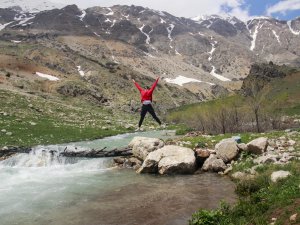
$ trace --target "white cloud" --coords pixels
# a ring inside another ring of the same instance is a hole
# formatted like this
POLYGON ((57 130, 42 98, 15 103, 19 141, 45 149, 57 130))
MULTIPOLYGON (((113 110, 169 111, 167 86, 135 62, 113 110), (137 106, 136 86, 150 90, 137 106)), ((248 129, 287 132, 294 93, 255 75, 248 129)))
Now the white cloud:
POLYGON ((267 9, 267 15, 271 16, 272 14, 277 13, 285 14, 289 11, 298 10, 300 9, 300 0, 284 0, 279 2, 274 5, 273 5, 268 8, 267 9))
MULTIPOLYGON (((103 0, 88 0, 90 1, 82 0, 65 0, 64 3, 67 4, 77 4, 79 7, 84 8, 94 6, 99 6, 106 7, 114 5, 134 5, 146 7, 157 10, 166 11, 176 16, 189 17, 194 17, 200 15, 207 15, 216 14, 220 15, 229 14, 245 20, 249 15, 248 10, 241 7, 245 4, 245 0, 188 0, 172 0, 174 1, 166 0, 103 0)), ((52 0, 52 2, 61 2, 61 0, 52 0)))

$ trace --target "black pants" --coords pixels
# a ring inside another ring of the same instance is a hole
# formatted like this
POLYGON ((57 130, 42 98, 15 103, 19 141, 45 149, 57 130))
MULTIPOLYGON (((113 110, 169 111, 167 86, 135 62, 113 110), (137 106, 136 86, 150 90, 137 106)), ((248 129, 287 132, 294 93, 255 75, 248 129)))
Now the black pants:
POLYGON ((145 117, 148 111, 152 116, 161 126, 161 121, 159 119, 156 115, 154 110, 151 104, 147 104, 149 105, 142 105, 141 114, 140 120, 139 122, 139 126, 140 128, 142 124, 145 117))

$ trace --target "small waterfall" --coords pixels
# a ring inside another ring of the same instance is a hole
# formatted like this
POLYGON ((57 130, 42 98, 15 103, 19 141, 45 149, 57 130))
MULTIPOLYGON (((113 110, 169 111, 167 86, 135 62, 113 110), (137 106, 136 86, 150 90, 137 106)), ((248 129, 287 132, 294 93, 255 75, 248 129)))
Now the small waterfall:
POLYGON ((54 145, 52 146, 39 146, 35 148, 28 154, 19 154, 6 160, 0 162, 0 168, 5 168, 9 167, 14 168, 42 168, 46 169, 48 168, 52 170, 56 168, 61 170, 74 171, 90 171, 101 170, 106 169, 111 166, 111 159, 92 159, 63 157, 59 154, 64 151, 66 148, 69 149, 81 151, 89 149, 78 148, 71 145, 65 146, 54 145))

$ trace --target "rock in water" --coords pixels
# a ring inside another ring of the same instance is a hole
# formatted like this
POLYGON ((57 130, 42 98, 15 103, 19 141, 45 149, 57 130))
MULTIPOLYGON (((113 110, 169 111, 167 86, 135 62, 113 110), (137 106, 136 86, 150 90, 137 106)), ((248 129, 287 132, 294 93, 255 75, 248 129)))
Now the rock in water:
POLYGON ((136 172, 141 173, 150 173, 169 174, 190 174, 194 172, 196 168, 196 159, 193 150, 188 148, 173 145, 169 145, 162 148, 152 152, 148 155, 143 163, 141 168, 136 172))
POLYGON ((281 171, 276 171, 271 174, 271 179, 273 183, 274 181, 274 183, 281 179, 287 178, 287 177, 291 175, 292 174, 288 171, 287 171, 279 170, 281 171))
POLYGON ((215 147, 216 153, 218 158, 220 158, 226 163, 230 161, 235 158, 238 154, 239 153, 239 149, 235 140, 231 138, 227 139, 225 139, 218 143, 215 147))
POLYGON ((202 169, 202 170, 206 171, 210 171, 217 172, 224 171, 226 168, 226 166, 223 160, 218 158, 216 155, 212 154, 211 154, 209 158, 205 161, 203 166, 202 169))
POLYGON ((247 146, 248 151, 255 154, 261 154, 266 151, 268 144, 268 138, 262 137, 255 139, 248 143, 247 146))
POLYGON ((198 166, 201 167, 205 161, 210 155, 212 153, 207 149, 196 149, 195 151, 196 157, 196 161, 198 166))
POLYGON ((161 140, 157 138, 138 137, 134 137, 128 146, 132 148, 132 152, 134 156, 142 160, 145 160, 149 153, 154 151, 164 146, 164 142, 161 140))

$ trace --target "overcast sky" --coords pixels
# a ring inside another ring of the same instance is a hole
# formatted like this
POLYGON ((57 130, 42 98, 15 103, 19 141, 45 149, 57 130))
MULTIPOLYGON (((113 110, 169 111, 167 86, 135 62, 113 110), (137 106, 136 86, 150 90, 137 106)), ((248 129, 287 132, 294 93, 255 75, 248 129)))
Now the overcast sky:
MULTIPOLYGON (((85 8, 93 6, 110 6, 119 4, 122 5, 137 5, 147 7, 158 10, 165 11, 177 16, 190 17, 194 17, 200 15, 206 15, 217 14, 221 15, 228 14, 236 16, 241 19, 245 20, 253 16, 272 16, 276 18, 288 20, 300 16, 300 0, 64 0, 64 3, 71 4, 77 4, 80 8, 85 8)), ((60 3, 62 0, 52 0, 50 1, 60 3)))

